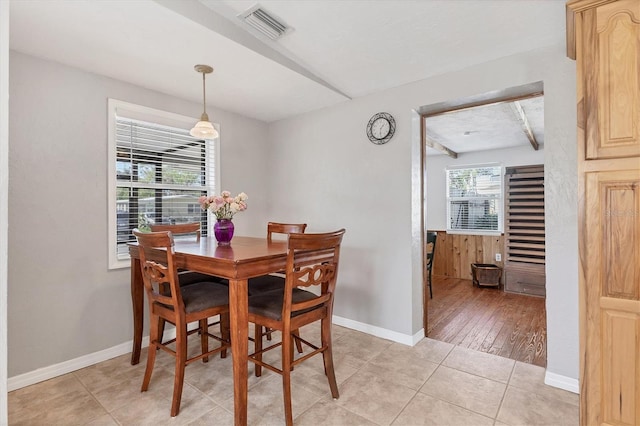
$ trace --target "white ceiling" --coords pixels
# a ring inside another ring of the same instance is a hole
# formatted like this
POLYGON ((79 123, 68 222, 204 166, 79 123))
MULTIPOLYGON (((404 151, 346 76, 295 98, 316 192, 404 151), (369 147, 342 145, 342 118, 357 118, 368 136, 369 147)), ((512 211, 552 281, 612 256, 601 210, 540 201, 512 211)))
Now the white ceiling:
MULTIPOLYGON (((518 114, 514 102, 501 102, 428 117, 425 120, 425 129, 427 138, 444 146, 458 154, 482 150, 499 149, 531 145, 518 114)), ((538 144, 544 144, 544 95, 518 101, 526 118, 528 126, 538 144)), ((427 155, 444 155, 444 152, 428 148, 427 155)))
POLYGON ((493 59, 546 46, 564 43, 564 0, 346 0, 338 1, 316 0, 295 1, 263 0, 259 4, 294 28, 277 42, 255 34, 235 15, 254 5, 256 1, 204 0, 10 0, 10 44, 12 49, 72 66, 196 102, 202 102, 201 77, 192 68, 197 63, 211 64, 216 71, 207 77, 207 100, 210 105, 269 122, 340 103, 344 101, 493 59))

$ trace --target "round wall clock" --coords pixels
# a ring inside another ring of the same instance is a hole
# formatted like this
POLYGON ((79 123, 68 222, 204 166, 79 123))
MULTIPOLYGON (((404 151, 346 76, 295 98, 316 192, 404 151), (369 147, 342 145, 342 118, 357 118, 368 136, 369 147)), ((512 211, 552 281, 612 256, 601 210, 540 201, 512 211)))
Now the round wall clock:
POLYGON ((389 114, 385 112, 381 112, 372 116, 367 125, 366 130, 367 135, 370 141, 375 144, 385 144, 393 137, 396 128, 395 119, 389 114))

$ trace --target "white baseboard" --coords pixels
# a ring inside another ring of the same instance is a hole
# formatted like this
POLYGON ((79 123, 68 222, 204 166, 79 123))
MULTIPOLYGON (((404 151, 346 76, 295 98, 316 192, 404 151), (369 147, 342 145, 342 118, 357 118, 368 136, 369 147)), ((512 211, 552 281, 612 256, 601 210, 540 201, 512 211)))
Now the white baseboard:
MULTIPOLYGON (((131 352, 133 341, 129 341, 109 348, 60 363, 45 367, 26 373, 15 376, 9 378, 7 382, 9 392, 72 372, 131 352)), ((166 341, 175 338, 175 328, 169 328, 164 332, 163 341, 166 341)), ((142 348, 148 347, 149 342, 149 337, 145 336, 142 340, 142 348)), ((196 328, 199 324, 193 323, 188 326, 189 330, 196 328)))
POLYGON ((579 395, 579 380, 546 371, 545 376, 544 383, 548 385, 575 393, 579 395))
MULTIPOLYGON (((73 359, 8 378, 8 391, 12 391, 75 371, 122 355, 131 353, 132 340, 118 345, 73 359)), ((407 345, 413 346, 424 337, 423 330, 411 336, 345 318, 334 316, 333 320, 335 324, 407 345)), ((164 340, 175 338, 175 329, 171 328, 164 332, 164 340)), ((148 336, 143 338, 142 343, 143 348, 148 346, 149 340, 148 336)), ((197 322, 189 325, 190 330, 197 327, 197 322)))
MULTIPOLYGON (((131 352, 132 340, 110 348, 26 373, 8 378, 7 384, 8 391, 12 391, 90 366, 131 352)), ((413 335, 408 335, 334 315, 333 320, 334 324, 366 333, 375 336, 410 346, 414 346, 425 337, 422 329, 413 335)), ((545 384, 579 394, 579 380, 553 373, 547 371, 545 375, 545 384)), ((164 333, 164 340, 175 338, 175 329, 171 328, 164 333)), ((144 337, 142 341, 143 348, 148 346, 148 337, 144 337)), ((190 325, 189 329, 197 327, 197 322, 190 325)))
POLYGON ((425 335, 424 328, 421 328, 419 331, 412 336, 411 335, 412 343, 410 346, 414 346, 419 342, 424 339, 425 339, 425 335))
POLYGON ((415 346, 418 342, 424 338, 424 332, 422 328, 418 333, 412 335, 408 335, 386 329, 368 324, 345 318, 334 315, 332 319, 334 324, 366 333, 378 337, 394 341, 395 342, 411 346, 415 346))
MULTIPOLYGON (((132 340, 110 348, 56 364, 38 369, 30 372, 8 378, 8 391, 12 391, 18 389, 53 378, 99 363, 131 352, 132 344, 132 340)), ((142 347, 148 346, 148 337, 143 338, 142 347)))

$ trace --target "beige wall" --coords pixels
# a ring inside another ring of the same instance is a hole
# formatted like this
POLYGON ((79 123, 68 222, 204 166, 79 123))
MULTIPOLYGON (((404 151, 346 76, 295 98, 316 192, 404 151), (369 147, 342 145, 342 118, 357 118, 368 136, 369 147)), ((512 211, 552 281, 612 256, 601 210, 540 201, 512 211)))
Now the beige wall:
POLYGON ((9 2, 0 2, 0 424, 6 424, 8 420, 7 397, 7 290, 7 279, 8 237, 7 233, 8 225, 8 135, 9 79, 9 2))
POLYGON ((547 232, 548 261, 547 265, 548 365, 551 372, 578 381, 578 325, 575 118, 575 64, 565 57, 564 46, 555 46, 505 58, 399 87, 278 122, 270 126, 271 160, 284 166, 275 169, 270 183, 273 214, 276 210, 288 212, 288 217, 304 218, 315 230, 346 227, 335 311, 338 316, 414 337, 422 328, 422 280, 419 242, 416 236, 420 234, 419 196, 420 150, 419 123, 415 111, 423 106, 536 82, 543 81, 545 93, 545 144, 544 155, 548 203, 547 232), (390 113, 396 118, 397 132, 391 142, 381 146, 371 144, 365 136, 365 126, 370 116, 381 111, 390 113))
MULTIPOLYGON (((73 359, 118 345, 131 339, 132 329, 129 283, 129 268, 109 271, 107 267, 107 97, 197 118, 201 112, 201 106, 114 80, 11 51, 10 73, 9 194, 8 286, 9 294, 8 347, 9 377, 73 359)), ((235 193, 244 190, 249 196, 249 209, 236 217, 236 228, 239 235, 264 235, 267 218, 267 180, 253 177, 269 174, 265 160, 267 149, 265 123, 208 107, 213 121, 221 124, 221 186, 235 193)))

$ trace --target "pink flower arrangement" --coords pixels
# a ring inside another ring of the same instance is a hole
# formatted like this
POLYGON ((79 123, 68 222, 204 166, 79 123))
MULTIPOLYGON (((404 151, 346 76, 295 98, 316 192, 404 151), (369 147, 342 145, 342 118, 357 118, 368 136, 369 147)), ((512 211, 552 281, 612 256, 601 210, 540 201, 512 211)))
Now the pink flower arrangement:
POLYGON ((215 215, 217 219, 232 219, 235 213, 246 210, 247 206, 246 201, 249 197, 243 192, 232 198, 230 191, 222 191, 220 195, 202 196, 198 199, 202 209, 211 211, 215 215))

